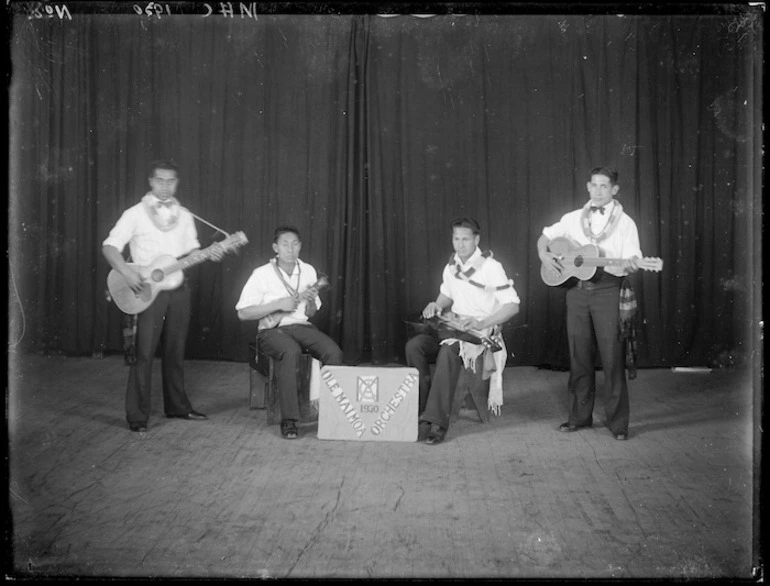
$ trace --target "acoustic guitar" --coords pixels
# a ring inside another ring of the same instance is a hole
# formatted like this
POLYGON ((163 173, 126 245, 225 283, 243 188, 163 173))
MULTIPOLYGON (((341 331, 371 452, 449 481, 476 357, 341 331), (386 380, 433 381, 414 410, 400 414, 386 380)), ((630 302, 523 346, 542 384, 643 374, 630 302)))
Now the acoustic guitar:
POLYGON ((457 315, 451 312, 448 314, 440 314, 424 320, 426 324, 433 328, 437 333, 440 340, 451 338, 476 344, 483 345, 492 352, 496 352, 502 349, 500 345, 491 338, 480 331, 470 328, 462 327, 457 321, 457 315))
POLYGON ((207 248, 193 253, 185 257, 178 259, 170 255, 163 255, 156 258, 150 265, 144 266, 133 263, 126 263, 140 274, 144 281, 142 288, 139 292, 134 292, 128 285, 124 277, 113 268, 107 276, 107 285, 111 298, 124 313, 132 315, 140 313, 148 308, 154 301, 160 291, 177 289, 184 280, 183 270, 210 259, 212 255, 212 249, 219 244, 224 248, 224 252, 230 252, 249 242, 243 232, 237 232, 224 240, 207 248))
MULTIPOLYGON (((550 241, 548 246, 550 252, 556 254, 562 266, 562 271, 556 271, 544 264, 541 265, 541 277, 544 283, 550 286, 557 286, 562 284, 572 277, 582 280, 589 280, 594 276, 598 267, 611 266, 620 266, 624 263, 625 259, 603 257, 598 246, 591 244, 581 246, 569 238, 559 237, 550 241)), ((663 269, 663 260, 656 257, 645 257, 636 261, 639 268, 644 270, 658 272, 663 269)))
MULTIPOLYGON (((330 283, 327 276, 321 273, 318 280, 313 284, 307 287, 298 294, 299 301, 311 301, 316 295, 315 287, 319 292, 329 287, 330 283)), ((294 312, 278 310, 260 319, 260 330, 265 329, 270 329, 278 325, 284 316, 289 315, 294 312)))

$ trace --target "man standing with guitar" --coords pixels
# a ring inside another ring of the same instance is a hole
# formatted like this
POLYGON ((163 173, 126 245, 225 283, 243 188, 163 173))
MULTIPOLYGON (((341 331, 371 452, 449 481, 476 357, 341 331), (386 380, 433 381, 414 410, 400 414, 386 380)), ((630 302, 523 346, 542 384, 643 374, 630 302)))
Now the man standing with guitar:
POLYGON ((576 248, 581 245, 594 245, 603 257, 611 257, 617 261, 591 270, 584 281, 581 277, 567 281, 569 288, 566 293, 568 338, 570 358, 569 397, 569 419, 559 427, 559 431, 570 432, 592 426, 595 395, 595 345, 598 349, 604 373, 604 404, 607 426, 617 441, 628 438, 629 402, 624 357, 624 345, 619 334, 620 294, 623 277, 638 270, 643 262, 636 223, 624 212, 620 203, 614 199, 619 190, 617 170, 605 167, 591 169, 587 184, 590 200, 580 209, 567 213, 555 224, 545 227, 537 243, 538 253, 543 266, 543 280, 552 285, 545 276, 566 276, 572 265, 580 266, 587 262, 586 258, 573 257, 548 245, 565 238, 573 242, 576 248))
MULTIPOLYGON (((451 308, 452 316, 446 320, 458 332, 455 336, 444 339, 440 346, 424 410, 419 418, 421 428, 419 437, 425 436, 426 444, 437 444, 442 442, 448 429, 455 392, 462 373, 471 378, 470 384, 477 388, 486 384, 484 377, 485 354, 495 342, 489 338, 495 336, 498 344, 503 344, 496 328, 518 314, 520 300, 501 263, 493 258, 491 252, 483 253, 478 247, 480 236, 480 226, 473 218, 461 218, 451 223, 454 252, 443 271, 442 282, 436 300, 427 304, 422 313, 426 321, 442 315, 451 308), (475 342, 467 341, 467 332, 475 333, 475 342)), ((418 336, 409 341, 406 349, 408 363, 414 364, 417 357, 431 351, 436 342, 428 336, 418 336), (420 348, 425 343, 428 348, 420 348)), ((504 368, 506 351, 502 351, 501 364, 496 364, 498 372, 504 368)))
POLYGON ((280 395, 281 417, 281 435, 287 439, 296 439, 298 435, 297 422, 299 418, 298 384, 297 375, 302 352, 306 350, 325 365, 342 365, 343 354, 337 343, 307 320, 313 316, 321 305, 318 291, 328 285, 328 280, 319 277, 314 267, 300 260, 301 241, 298 229, 291 226, 280 226, 275 230, 272 248, 277 255, 267 263, 255 269, 243 288, 240 298, 235 307, 241 321, 259 320, 257 339, 258 348, 276 361, 276 385, 280 395))
MULTIPOLYGON (((145 278, 135 267, 125 262, 121 252, 128 243, 134 265, 150 266, 156 258, 166 254, 177 258, 193 253, 200 247, 192 214, 180 204, 175 195, 179 180, 177 167, 172 161, 155 161, 150 166, 149 182, 151 189, 140 202, 125 211, 110 232, 102 247, 103 255, 116 273, 124 279, 127 287, 138 297, 148 288, 145 278)), ((126 416, 130 431, 141 432, 146 431, 151 408, 151 390, 152 362, 158 344, 162 338, 162 370, 164 410, 167 417, 191 420, 206 420, 206 416, 194 410, 185 391, 183 363, 191 310, 190 291, 185 282, 175 289, 161 291, 152 303, 137 316, 136 361, 130 368, 126 397, 126 416)), ((219 261, 224 253, 217 244, 206 250, 212 259, 219 261)))

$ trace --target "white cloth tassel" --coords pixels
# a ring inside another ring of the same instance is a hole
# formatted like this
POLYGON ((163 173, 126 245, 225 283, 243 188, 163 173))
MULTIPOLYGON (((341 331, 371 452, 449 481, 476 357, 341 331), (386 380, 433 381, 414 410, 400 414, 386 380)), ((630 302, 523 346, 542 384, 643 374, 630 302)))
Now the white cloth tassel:
POLYGON ((501 414, 501 407, 503 403, 503 373, 507 360, 507 349, 502 336, 499 332, 494 339, 501 347, 501 350, 493 353, 493 357, 495 365, 495 369, 490 379, 490 384, 488 400, 488 409, 498 416, 501 414))
POLYGON ((318 410, 320 397, 320 385, 321 381, 320 374, 320 363, 317 359, 313 358, 311 364, 310 389, 309 388, 310 401, 318 410))
MULTIPOLYGON (((492 354, 495 366, 495 370, 491 373, 488 400, 488 409, 495 415, 499 416, 501 413, 501 407, 503 403, 503 372, 505 368, 507 360, 507 349, 502 335, 498 333, 493 336, 493 339, 502 349, 492 354)), ((451 338, 448 339, 442 340, 441 344, 445 344, 460 343, 460 349, 459 355, 463 361, 464 367, 476 373, 476 360, 486 350, 485 346, 451 338)))

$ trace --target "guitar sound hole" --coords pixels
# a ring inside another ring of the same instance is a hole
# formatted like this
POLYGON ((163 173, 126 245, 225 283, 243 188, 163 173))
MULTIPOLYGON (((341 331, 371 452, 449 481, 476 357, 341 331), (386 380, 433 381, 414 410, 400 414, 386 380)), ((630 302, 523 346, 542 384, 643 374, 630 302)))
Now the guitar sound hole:
POLYGON ((584 261, 582 256, 576 256, 574 260, 574 264, 577 268, 578 267, 582 266, 584 261))
POLYGON ((154 269, 151 274, 151 277, 154 282, 160 282, 164 279, 164 274, 162 270, 160 269, 154 269))

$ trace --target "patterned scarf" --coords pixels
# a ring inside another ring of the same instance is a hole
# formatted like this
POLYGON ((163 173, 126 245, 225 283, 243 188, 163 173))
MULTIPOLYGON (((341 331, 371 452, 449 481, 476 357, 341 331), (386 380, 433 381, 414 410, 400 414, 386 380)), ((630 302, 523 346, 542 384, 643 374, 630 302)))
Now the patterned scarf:
POLYGON ((629 379, 635 379, 637 372, 636 366, 637 352, 637 313, 638 309, 635 294, 627 278, 623 278, 621 282, 619 300, 619 340, 625 342, 625 365, 628 372, 629 379))
POLYGON ((488 286, 471 279, 471 276, 481 268, 487 258, 493 258, 493 252, 490 250, 483 253, 476 259, 471 267, 462 272, 460 265, 456 262, 455 253, 451 254, 448 263, 449 268, 454 271, 455 278, 466 281, 470 284, 489 292, 493 292, 503 290, 513 286, 513 281, 509 279, 507 284, 499 286, 488 286))

